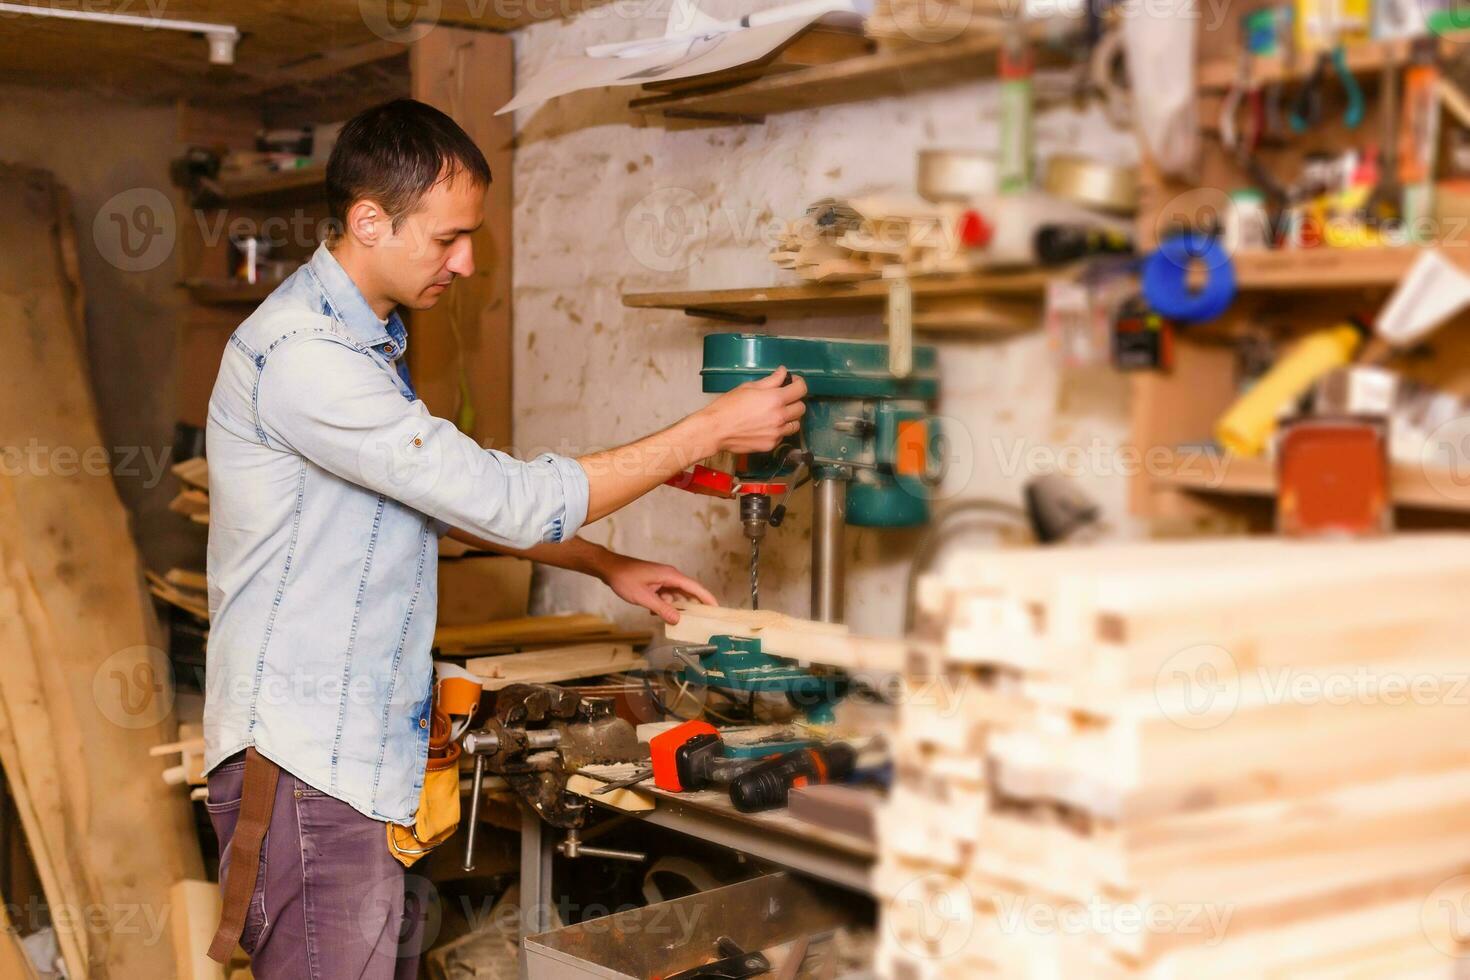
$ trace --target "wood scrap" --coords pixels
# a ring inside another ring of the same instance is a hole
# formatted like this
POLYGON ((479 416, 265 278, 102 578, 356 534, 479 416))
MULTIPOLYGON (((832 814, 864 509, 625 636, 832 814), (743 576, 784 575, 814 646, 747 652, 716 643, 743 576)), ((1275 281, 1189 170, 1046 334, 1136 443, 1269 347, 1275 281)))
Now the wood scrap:
MULTIPOLYGON (((162 635, 144 591, 139 559, 110 473, 13 467, 0 474, 0 647, 7 667, 0 679, 0 765, 17 804, 50 908, 86 914, 87 927, 57 930, 69 975, 104 980, 171 975, 175 963, 168 943, 138 943, 113 921, 130 910, 166 908, 173 882, 203 875, 190 806, 157 778, 163 764, 148 757, 148 748, 172 737, 170 683, 161 649, 162 635)), ((57 187, 48 173, 0 166, 0 335, 9 351, 0 388, 0 445, 68 446, 85 453, 103 447, 75 317, 75 294, 59 252, 58 230, 69 218, 57 206, 57 187)))
POLYGON ((204 742, 202 725, 197 723, 186 724, 180 723, 179 728, 179 740, 155 746, 149 750, 149 755, 155 757, 179 756, 179 763, 165 770, 163 776, 165 783, 172 785, 207 786, 207 781, 204 766, 204 742))
POLYGON ((599 792, 610 783, 633 776, 638 767, 631 765, 590 767, 595 773, 578 772, 570 776, 567 785, 569 791, 587 797, 624 812, 646 812, 655 809, 657 804, 651 795, 639 791, 636 786, 625 786, 605 792, 599 792))
POLYGON ((178 494, 170 501, 169 508, 172 512, 191 518, 200 514, 207 514, 209 510, 209 495, 199 490, 185 489, 178 494))
POLYGON ((187 487, 208 494, 208 466, 205 457, 194 457, 175 464, 171 467, 171 471, 176 478, 187 487))
POLYGON ((17 980, 38 980, 38 975, 30 958, 20 941, 20 937, 9 915, 10 900, 0 894, 0 976, 17 980))
POLYGON ((150 593, 161 600, 203 620, 209 620, 207 596, 196 591, 183 589, 166 578, 149 570, 145 572, 150 593))
POLYGON ((886 270, 907 274, 964 273, 983 268, 988 262, 983 247, 969 247, 965 227, 973 220, 969 206, 955 202, 931 203, 910 195, 887 194, 848 198, 826 198, 813 203, 801 217, 787 224, 770 255, 772 262, 809 280, 823 282, 855 281, 882 277, 886 270))
POLYGON ((1461 650, 1470 615, 1453 597, 1470 585, 1470 536, 1420 533, 1352 543, 1244 539, 963 554, 917 588, 919 634, 912 640, 894 742, 895 784, 878 817, 880 860, 875 878, 884 920, 878 968, 894 974, 921 967, 937 978, 997 975, 1148 977, 1334 976, 1351 964, 1365 976, 1451 976, 1459 948, 1453 922, 1424 911, 1465 897, 1440 893, 1470 868, 1470 734, 1463 727, 1467 675, 1461 650), (924 925, 923 909, 953 900, 948 916, 972 916, 976 927, 949 949, 924 925), (1071 913, 1077 928, 1021 929, 1005 917, 1020 907, 1058 922, 1071 913), (1150 926, 1119 929, 1125 915, 1150 926))
POLYGON ((646 666, 646 660, 628 644, 591 643, 520 653, 470 659, 465 664, 466 669, 482 678, 483 688, 488 691, 497 691, 516 683, 530 683, 547 684, 638 669, 646 666))

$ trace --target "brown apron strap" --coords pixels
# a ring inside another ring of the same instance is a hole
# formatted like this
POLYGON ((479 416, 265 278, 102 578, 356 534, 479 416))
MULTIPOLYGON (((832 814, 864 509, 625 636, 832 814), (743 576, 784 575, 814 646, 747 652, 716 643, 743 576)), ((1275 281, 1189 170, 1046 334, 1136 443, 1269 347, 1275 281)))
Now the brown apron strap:
POLYGON ((251 747, 247 748, 240 813, 229 847, 232 855, 230 869, 222 886, 222 908, 219 926, 208 952, 209 957, 219 963, 228 963, 242 934, 249 906, 256 889, 261 851, 271 820, 280 768, 251 747))

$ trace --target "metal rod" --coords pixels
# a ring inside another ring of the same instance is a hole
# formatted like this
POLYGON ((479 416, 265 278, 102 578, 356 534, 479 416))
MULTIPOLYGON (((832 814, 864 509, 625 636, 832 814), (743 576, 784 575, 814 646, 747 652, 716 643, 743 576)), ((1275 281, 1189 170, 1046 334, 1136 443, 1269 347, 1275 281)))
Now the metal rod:
POLYGON ((811 591, 811 619, 824 622, 841 622, 844 617, 844 545, 846 480, 818 477, 814 485, 811 591))
POLYGON ((462 869, 467 872, 475 869, 474 856, 480 801, 482 793, 485 762, 484 756, 477 753, 475 757, 475 765, 469 812, 469 821, 466 831, 466 848, 462 869))

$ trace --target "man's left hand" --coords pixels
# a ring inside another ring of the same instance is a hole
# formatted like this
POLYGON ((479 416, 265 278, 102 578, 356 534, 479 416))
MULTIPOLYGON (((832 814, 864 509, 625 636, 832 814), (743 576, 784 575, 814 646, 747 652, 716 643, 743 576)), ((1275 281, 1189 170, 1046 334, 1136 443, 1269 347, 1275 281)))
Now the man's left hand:
POLYGON ((717 600, 704 586, 669 565, 645 561, 610 552, 604 559, 597 574, 620 598, 632 604, 646 608, 671 625, 679 622, 679 612, 671 602, 676 599, 692 599, 710 605, 718 605, 717 600))

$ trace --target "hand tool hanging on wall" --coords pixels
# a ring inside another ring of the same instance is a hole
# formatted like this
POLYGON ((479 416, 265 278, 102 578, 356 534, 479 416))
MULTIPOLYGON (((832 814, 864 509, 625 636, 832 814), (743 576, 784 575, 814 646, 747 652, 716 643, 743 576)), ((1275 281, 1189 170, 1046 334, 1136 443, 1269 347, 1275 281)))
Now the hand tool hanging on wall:
POLYGON ((1393 44, 1385 45, 1384 61, 1380 84, 1380 99, 1381 131, 1378 162, 1378 181, 1365 208, 1367 219, 1371 224, 1397 220, 1402 212, 1402 185, 1399 178, 1398 138, 1399 116, 1399 68, 1393 44))
POLYGON ((1314 67, 1293 104, 1289 119, 1292 130, 1302 134, 1322 121, 1324 94, 1327 85, 1329 69, 1337 76, 1346 100, 1343 121, 1348 128, 1355 128, 1361 124, 1364 114, 1364 101, 1361 89, 1347 65, 1344 45, 1337 44, 1319 53, 1314 67))

